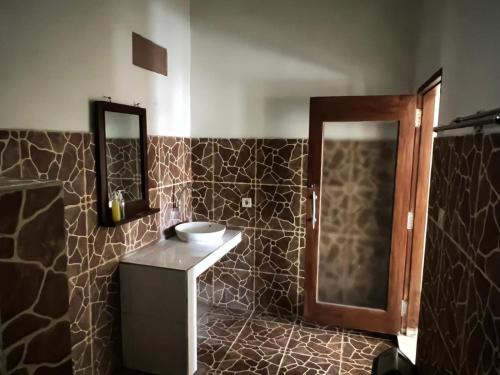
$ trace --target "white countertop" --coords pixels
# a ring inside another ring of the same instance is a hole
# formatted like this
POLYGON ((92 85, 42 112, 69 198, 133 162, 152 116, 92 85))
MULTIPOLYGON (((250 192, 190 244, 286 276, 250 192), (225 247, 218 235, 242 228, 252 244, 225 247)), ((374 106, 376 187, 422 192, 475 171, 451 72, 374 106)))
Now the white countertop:
POLYGON ((211 244, 203 244, 182 242, 176 237, 165 240, 135 251, 125 256, 120 260, 123 263, 162 268, 173 270, 186 271, 192 270, 197 277, 199 275, 211 266, 241 242, 241 232, 233 230, 226 230, 221 243, 211 244))

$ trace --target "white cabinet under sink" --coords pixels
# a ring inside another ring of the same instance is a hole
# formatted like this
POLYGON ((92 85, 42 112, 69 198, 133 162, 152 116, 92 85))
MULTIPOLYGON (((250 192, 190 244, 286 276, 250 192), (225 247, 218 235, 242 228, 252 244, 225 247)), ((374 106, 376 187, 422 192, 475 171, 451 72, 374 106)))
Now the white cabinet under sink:
POLYGON ((129 254, 122 259, 120 265, 120 283, 122 324, 123 358, 125 367, 154 374, 194 374, 197 368, 197 332, 196 313, 197 305, 196 278, 241 242, 241 232, 227 229, 222 237, 222 241, 215 243, 195 243, 183 242, 176 238, 162 241, 129 254))

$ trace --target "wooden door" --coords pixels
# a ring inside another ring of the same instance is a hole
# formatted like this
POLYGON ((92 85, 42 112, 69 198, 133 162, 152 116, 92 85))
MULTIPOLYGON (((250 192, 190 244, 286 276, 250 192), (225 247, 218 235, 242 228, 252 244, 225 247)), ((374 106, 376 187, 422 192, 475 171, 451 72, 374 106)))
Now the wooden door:
POLYGON ((399 332, 401 321, 401 304, 403 292, 405 262, 415 127, 416 96, 365 96, 361 97, 324 97, 310 98, 308 177, 309 219, 306 226, 305 295, 304 315, 306 320, 349 328, 392 334, 399 332))

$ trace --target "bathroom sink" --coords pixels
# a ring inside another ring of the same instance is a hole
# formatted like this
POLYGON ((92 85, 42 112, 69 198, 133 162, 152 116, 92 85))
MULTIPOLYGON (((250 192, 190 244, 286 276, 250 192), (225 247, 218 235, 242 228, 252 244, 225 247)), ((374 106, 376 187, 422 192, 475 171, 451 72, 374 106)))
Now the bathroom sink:
POLYGON ((175 229, 177 235, 180 240, 185 242, 206 243, 212 243, 221 241, 226 229, 226 226, 217 223, 211 222, 191 222, 187 223, 183 223, 176 226, 175 229))

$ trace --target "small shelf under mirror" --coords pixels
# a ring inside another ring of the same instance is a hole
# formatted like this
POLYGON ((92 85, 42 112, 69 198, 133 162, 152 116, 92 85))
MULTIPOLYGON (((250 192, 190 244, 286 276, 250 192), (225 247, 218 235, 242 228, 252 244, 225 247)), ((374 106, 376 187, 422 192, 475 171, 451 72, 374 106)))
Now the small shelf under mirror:
POLYGON ((115 222, 107 222, 101 226, 110 227, 114 227, 122 225, 142 218, 151 215, 158 213, 161 210, 158 208, 150 208, 145 211, 140 212, 135 214, 136 215, 131 216, 119 221, 115 222))

